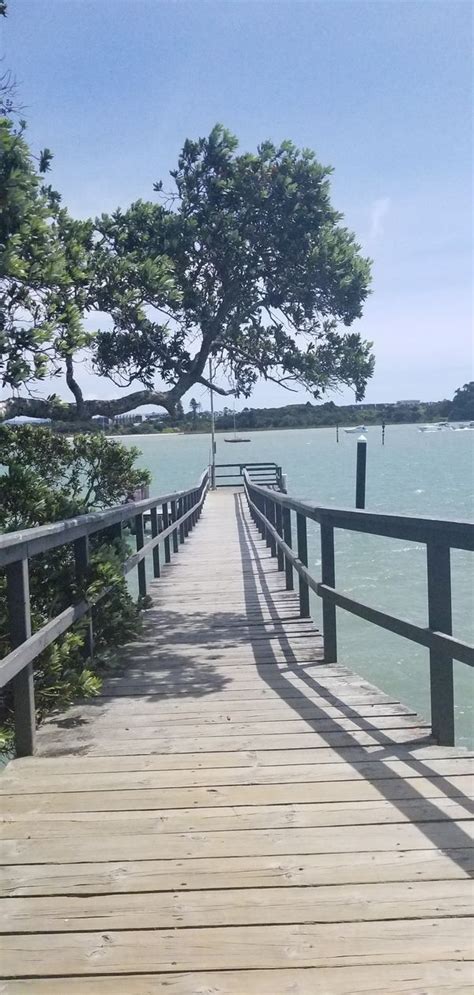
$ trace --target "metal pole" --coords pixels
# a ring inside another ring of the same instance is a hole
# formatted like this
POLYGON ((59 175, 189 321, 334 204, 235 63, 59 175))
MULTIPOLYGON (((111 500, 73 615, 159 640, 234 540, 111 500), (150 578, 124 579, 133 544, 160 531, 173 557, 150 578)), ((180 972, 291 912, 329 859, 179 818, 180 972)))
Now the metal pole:
POLYGON ((366 472, 367 450, 367 441, 365 436, 360 436, 357 443, 357 455, 356 478, 356 508, 361 509, 365 509, 366 485, 366 472))
POLYGON ((211 387, 210 392, 211 427, 211 479, 210 483, 211 489, 215 489, 215 459, 216 453, 215 430, 215 425, 214 406, 212 385, 213 379, 212 360, 209 358, 209 379, 211 387))

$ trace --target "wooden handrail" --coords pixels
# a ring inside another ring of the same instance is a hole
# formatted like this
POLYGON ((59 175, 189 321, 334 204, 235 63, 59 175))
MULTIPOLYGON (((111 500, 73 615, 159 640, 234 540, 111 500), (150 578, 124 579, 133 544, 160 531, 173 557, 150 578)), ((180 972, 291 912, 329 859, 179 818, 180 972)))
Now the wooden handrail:
POLYGON ((299 580, 300 613, 302 617, 309 615, 309 589, 321 598, 323 605, 324 662, 337 662, 336 606, 363 619, 428 648, 430 652, 430 685, 433 734, 442 745, 454 745, 454 713, 453 658, 474 667, 474 647, 452 636, 451 605, 450 548, 474 550, 474 524, 470 522, 408 516, 319 506, 293 498, 257 484, 244 471, 244 487, 252 516, 278 561, 278 569, 285 570, 287 590, 293 588, 293 570, 297 573, 299 580), (429 626, 424 627, 369 606, 336 590, 335 580, 334 533, 336 528, 391 538, 414 540, 427 546, 428 598, 429 626), (315 580, 308 568, 307 543, 307 519, 318 522, 321 532, 321 580, 315 580), (296 513, 298 552, 292 550, 291 511, 296 513))
POLYGON ((206 468, 195 487, 119 506, 109 510, 14 533, 8 533, 0 537, 0 566, 6 568, 10 639, 13 649, 0 663, 0 688, 12 681, 14 693, 15 741, 17 756, 31 755, 34 751, 35 725, 33 663, 38 656, 73 624, 87 614, 88 620, 86 655, 91 656, 93 652, 92 608, 112 590, 113 585, 106 587, 89 599, 84 599, 66 609, 31 635, 29 580, 29 559, 50 549, 73 543, 78 579, 87 572, 89 561, 89 536, 108 529, 120 530, 125 522, 134 521, 137 552, 128 557, 121 566, 124 575, 137 568, 140 597, 147 594, 145 559, 151 552, 153 556, 153 571, 155 578, 160 576, 159 544, 164 542, 166 562, 171 560, 171 540, 174 553, 178 550, 178 536, 187 535, 199 518, 209 485, 209 473, 206 468), (145 543, 144 515, 150 511, 152 538, 145 543), (161 506, 161 529, 157 510, 161 506))
POLYGON ((243 476, 245 472, 250 472, 252 481, 261 484, 265 484, 280 487, 282 478, 282 467, 274 462, 248 462, 238 461, 231 463, 217 463, 213 468, 215 486, 220 487, 235 486, 235 483, 217 483, 217 481, 230 480, 237 480, 243 483, 243 476), (219 474, 215 472, 222 469, 225 472, 219 474))

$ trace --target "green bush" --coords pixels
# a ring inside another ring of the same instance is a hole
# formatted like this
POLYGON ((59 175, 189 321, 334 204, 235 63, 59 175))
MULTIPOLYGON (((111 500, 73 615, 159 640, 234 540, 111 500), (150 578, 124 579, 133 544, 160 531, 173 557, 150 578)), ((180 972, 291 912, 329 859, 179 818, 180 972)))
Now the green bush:
MULTIPOLYGON (((70 605, 86 596, 92 601, 106 587, 113 585, 113 589, 100 603, 100 608, 94 612, 94 660, 85 659, 85 620, 79 622, 39 656, 35 663, 35 690, 38 721, 54 708, 64 708, 76 698, 97 694, 101 685, 100 675, 110 648, 131 639, 139 629, 139 606, 134 603, 127 589, 121 566, 127 555, 127 544, 104 531, 91 537, 90 569, 79 585, 76 579, 73 546, 63 546, 31 559, 29 564, 32 626, 34 632, 70 605)), ((41 428, 0 426, 0 448, 2 464, 0 475, 0 532, 6 532, 33 527, 107 508, 123 501, 130 492, 149 481, 149 473, 134 466, 139 450, 125 448, 103 436, 77 436, 69 440, 41 428)), ((0 575, 0 658, 10 651, 5 575, 0 575)), ((12 689, 7 686, 2 701, 0 737, 8 748, 12 742, 12 689)))

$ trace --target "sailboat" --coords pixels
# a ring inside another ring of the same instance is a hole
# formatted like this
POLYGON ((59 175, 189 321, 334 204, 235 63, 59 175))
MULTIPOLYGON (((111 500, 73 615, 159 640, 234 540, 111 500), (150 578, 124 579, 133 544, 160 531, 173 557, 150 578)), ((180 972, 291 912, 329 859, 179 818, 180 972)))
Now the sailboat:
POLYGON ((237 436, 236 429, 236 418, 235 405, 234 407, 233 415, 234 427, 234 434, 232 438, 224 438, 224 442, 229 443, 250 443, 252 439, 237 436))

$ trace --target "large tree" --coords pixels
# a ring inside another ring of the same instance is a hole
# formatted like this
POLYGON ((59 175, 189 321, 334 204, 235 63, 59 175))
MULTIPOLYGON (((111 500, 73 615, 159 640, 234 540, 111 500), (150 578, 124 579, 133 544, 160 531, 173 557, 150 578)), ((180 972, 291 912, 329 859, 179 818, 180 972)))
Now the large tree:
POLYGON ((249 396, 259 376, 290 387, 302 385, 316 397, 340 384, 352 387, 360 400, 373 370, 372 345, 347 328, 361 315, 370 280, 370 264, 332 206, 329 188, 330 169, 319 164, 312 151, 299 151, 291 142, 262 144, 256 154, 238 154, 236 138, 218 125, 205 140, 186 141, 172 176, 174 187, 169 193, 157 182, 158 202, 140 202, 90 223, 73 222, 48 193, 41 192, 54 216, 52 228, 64 270, 48 281, 49 323, 45 342, 44 332, 37 376, 64 369, 74 400, 68 405, 17 394, 11 410, 74 417, 118 414, 144 403, 158 404, 173 414, 185 393, 196 384, 208 385, 207 362, 212 357, 217 375, 217 393, 249 396), (76 367, 88 348, 95 371, 122 388, 114 400, 84 400, 76 367), (98 313, 96 329, 85 333, 80 318, 98 313))
POLYGON ((91 223, 72 220, 61 207, 59 195, 44 182, 43 174, 49 169, 51 154, 46 148, 34 161, 24 137, 24 123, 15 124, 11 118, 0 118, 0 366, 3 386, 11 387, 16 393, 20 387, 36 384, 48 374, 65 373, 69 383, 72 358, 76 351, 89 343, 89 337, 83 328, 82 319, 87 306, 86 295, 90 280, 89 267, 93 242, 93 227, 91 223))

